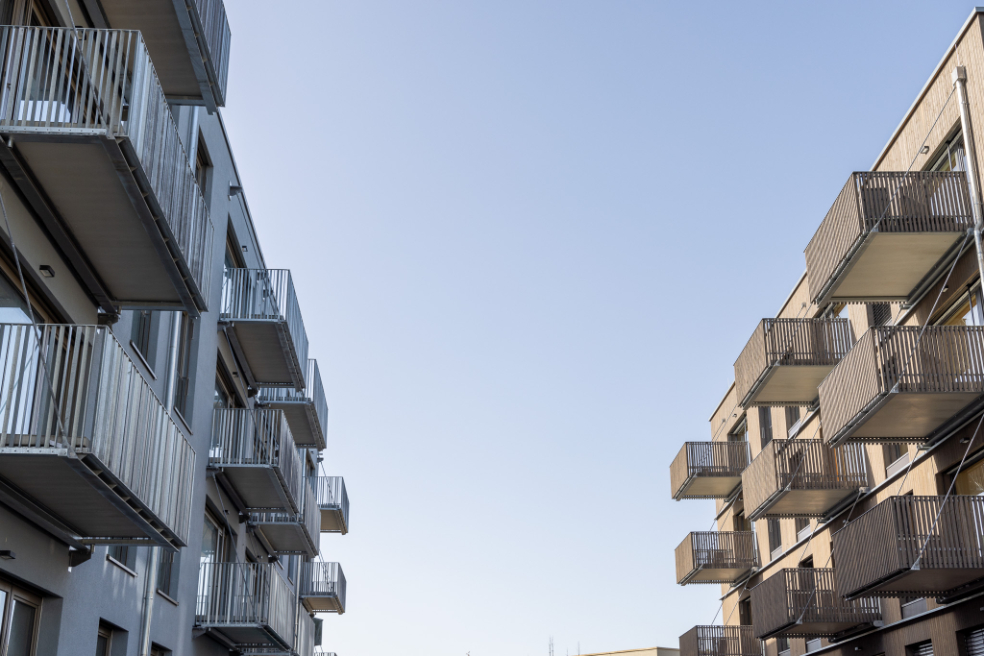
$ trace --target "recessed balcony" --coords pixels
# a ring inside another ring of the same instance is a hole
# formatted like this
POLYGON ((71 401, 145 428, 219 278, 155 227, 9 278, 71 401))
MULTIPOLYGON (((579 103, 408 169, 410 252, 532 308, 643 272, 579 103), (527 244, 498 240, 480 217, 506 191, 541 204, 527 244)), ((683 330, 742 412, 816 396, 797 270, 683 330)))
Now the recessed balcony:
POLYGON ((317 489, 317 499, 321 514, 321 532, 347 534, 349 527, 349 501, 343 477, 318 477, 316 481, 317 489))
POLYGON ((849 350, 852 342, 850 328, 847 319, 764 319, 758 326, 734 365, 736 390, 742 406, 791 406, 808 405, 818 397, 817 386, 849 350))
POLYGON ((751 605, 755 638, 763 639, 780 636, 813 638, 822 637, 830 638, 864 625, 871 625, 881 621, 880 607, 876 599, 867 598, 848 601, 838 595, 834 583, 833 568, 799 568, 781 570, 751 589, 751 605))
POLYGON ((901 326, 873 328, 866 332, 820 386, 820 404, 825 437, 830 444, 839 445, 848 442, 920 442, 984 394, 984 327, 966 326, 901 326))
POLYGON ((973 224, 970 199, 964 172, 924 172, 857 172, 852 174, 806 249, 807 275, 811 297, 818 305, 834 302, 906 301, 928 277, 941 268, 941 260, 951 254, 973 224))
POLYGON ((308 359, 304 378, 306 386, 303 392, 288 387, 262 388, 257 397, 258 402, 265 407, 283 410, 286 416, 296 444, 300 447, 309 447, 321 450, 326 447, 325 436, 327 426, 328 408, 319 368, 316 359, 308 359))
POLYGON ((727 626, 713 625, 695 627, 679 638, 680 656, 761 656, 761 643, 755 638, 752 625, 733 625, 727 626))
POLYGON ((171 549, 186 545, 189 534, 195 453, 141 374, 108 327, 46 324, 37 328, 23 324, 0 324, 0 393, 5 403, 0 418, 0 483, 7 505, 35 510, 62 533, 89 543, 156 543, 171 549))
POLYGON ((747 442, 686 442, 670 466, 671 487, 674 500, 693 499, 728 498, 741 483, 741 473, 749 465, 749 451, 747 442))
POLYGON ((98 26, 140 31, 155 62, 163 91, 172 102, 205 105, 211 113, 224 104, 229 61, 231 34, 222 0, 197 0, 177 3, 170 0, 143 0, 137 3, 126 0, 81 0, 98 26))
POLYGON ((904 496, 890 497, 848 524, 833 535, 833 548, 837 558, 836 582, 838 590, 848 598, 860 596, 901 597, 946 596, 971 583, 984 579, 984 496, 955 495, 948 498, 944 506, 940 496, 904 496))
POLYGON ((259 529, 275 554, 301 554, 312 558, 317 556, 320 537, 321 519, 321 512, 316 500, 314 490, 306 483, 301 485, 301 511, 296 513, 270 512, 254 513, 250 515, 249 523, 259 529))
POLYGON ((304 373, 308 362, 308 340, 291 276, 289 270, 245 269, 226 269, 225 274, 219 320, 242 367, 250 387, 288 387, 300 391, 305 389, 304 373))
POLYGON ((194 316, 207 309, 213 227, 141 33, 135 31, 26 27, 0 27, 0 83, 5 92, 0 102, 0 159, 20 193, 74 269, 79 280, 105 311, 114 313, 121 307, 185 309, 194 316))
POLYGON ((767 516, 778 517, 821 517, 858 493, 860 489, 869 485, 864 452, 862 445, 846 445, 837 449, 831 448, 819 439, 794 439, 790 440, 774 440, 767 445, 741 475, 747 517, 753 520, 767 516))
POLYGON ((210 466, 219 470, 224 478, 228 481, 246 510, 271 510, 297 514, 302 510, 303 460, 298 454, 282 410, 269 410, 223 408, 213 410, 213 430, 209 461, 210 466))
POLYGON ((310 612, 326 612, 342 614, 345 610, 346 581, 339 563, 313 562, 304 563, 302 572, 300 596, 302 604, 310 612))
POLYGON ((748 576, 759 564, 754 533, 750 531, 744 532, 693 532, 677 547, 675 553, 677 582, 682 585, 697 583, 720 584, 733 584, 748 576))
POLYGON ((216 633, 222 642, 233 648, 266 646, 290 650, 293 644, 297 605, 294 593, 277 570, 280 566, 276 563, 204 563, 199 564, 199 583, 195 627, 208 633, 216 633))

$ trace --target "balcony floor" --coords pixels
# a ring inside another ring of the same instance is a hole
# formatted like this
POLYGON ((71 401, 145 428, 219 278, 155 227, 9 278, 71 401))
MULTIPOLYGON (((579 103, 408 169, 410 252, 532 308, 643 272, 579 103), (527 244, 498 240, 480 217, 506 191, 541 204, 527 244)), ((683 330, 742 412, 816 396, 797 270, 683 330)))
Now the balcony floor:
POLYGON ((964 236, 962 232, 935 232, 931 233, 870 233, 867 244, 854 256, 846 273, 828 295, 829 301, 851 301, 902 300, 907 298, 918 284, 955 243, 964 236))
POLYGON ((918 570, 905 570, 900 576, 880 585, 876 585, 859 592, 854 596, 874 596, 885 597, 912 596, 932 596, 941 595, 974 582, 984 579, 984 570, 976 568, 930 568, 918 570))
POLYGON ((218 624, 214 623, 205 625, 203 627, 220 634, 236 645, 271 645, 285 647, 289 645, 288 641, 282 640, 272 628, 263 624, 247 624, 243 623, 233 624, 218 624))
POLYGON ((282 510, 286 512, 296 512, 296 506, 291 500, 280 478, 274 468, 268 465, 220 465, 221 469, 238 494, 248 510, 282 510))
POLYGON ((765 379, 745 406, 804 405, 808 404, 818 397, 818 386, 832 369, 834 365, 784 365, 772 367, 765 379))
POLYGON ((847 440, 868 440, 877 442, 879 438, 906 439, 919 442, 979 397, 979 393, 891 393, 886 402, 869 415, 868 419, 851 433, 847 440))
POLYGON ((683 585, 703 583, 722 583, 731 584, 740 579, 746 574, 751 571, 751 567, 697 567, 686 577, 679 583, 683 585))
POLYGON ((343 609, 337 596, 332 596, 308 595, 302 594, 301 599, 303 606, 310 612, 329 612, 342 613, 343 609))
POLYGON ((338 533, 346 534, 348 531, 345 521, 344 515, 340 507, 334 507, 330 508, 321 508, 321 532, 338 533))
POLYGON ((312 401, 273 401, 264 403, 264 407, 283 410, 296 445, 303 448, 312 448, 325 449, 324 439, 319 439, 319 435, 313 426, 317 420, 312 401))
POLYGON ((291 352, 292 348, 288 334, 288 328, 285 322, 273 320, 248 320, 236 319, 229 322, 230 327, 229 334, 233 341, 233 347, 241 357, 245 359, 253 378, 258 386, 297 387, 302 384, 302 376, 291 352))
POLYGON ((836 506, 857 493, 858 488, 824 489, 810 489, 806 490, 793 488, 776 496, 772 502, 766 505, 766 509, 762 511, 757 510, 748 516, 755 519, 768 516, 775 517, 821 517, 836 506))
POLYGON ((268 522, 260 521, 255 524, 262 532, 276 554, 303 554, 313 558, 318 554, 317 546, 307 534, 306 530, 300 522, 268 522))
POLYGON ((689 499, 726 498, 742 483, 740 474, 733 476, 694 474, 681 488, 674 497, 678 499, 689 499))

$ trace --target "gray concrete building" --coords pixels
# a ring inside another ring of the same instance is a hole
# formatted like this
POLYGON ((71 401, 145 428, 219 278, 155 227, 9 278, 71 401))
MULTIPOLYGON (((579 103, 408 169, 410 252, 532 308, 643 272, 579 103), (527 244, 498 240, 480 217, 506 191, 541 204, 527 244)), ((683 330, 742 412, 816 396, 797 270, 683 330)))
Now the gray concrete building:
POLYGON ((329 476, 323 459, 328 411, 321 376, 289 272, 265 261, 222 119, 231 37, 222 0, 0 0, 0 566, 0 656, 119 656, 239 654, 312 656, 331 641, 317 614, 345 612, 343 569, 320 552, 321 534, 348 532, 348 500, 342 478, 329 476))

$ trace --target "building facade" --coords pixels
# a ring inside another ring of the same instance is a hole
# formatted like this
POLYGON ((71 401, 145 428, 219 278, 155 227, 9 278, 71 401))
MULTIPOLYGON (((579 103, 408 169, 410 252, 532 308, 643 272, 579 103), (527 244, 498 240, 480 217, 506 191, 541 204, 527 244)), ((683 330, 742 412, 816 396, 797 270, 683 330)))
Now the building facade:
POLYGON ((734 364, 735 380, 710 418, 710 440, 686 443, 670 467, 674 499, 716 499, 716 531, 689 533, 675 551, 677 579, 681 585, 720 585, 722 625, 693 627, 680 637, 681 656, 796 656, 807 653, 861 656, 984 655, 984 317, 982 313, 980 233, 980 157, 984 149, 984 12, 975 9, 870 171, 851 173, 805 250, 806 271, 774 316, 748 328, 752 336, 734 364))
POLYGON ((119 656, 236 654, 312 656, 331 642, 317 614, 345 612, 346 581, 341 567, 321 554, 322 533, 348 533, 348 501, 343 479, 327 475, 324 459, 328 411, 321 376, 289 270, 270 268, 262 253, 219 109, 225 102, 231 35, 222 0, 0 0, 0 451, 0 654, 7 656, 119 656))

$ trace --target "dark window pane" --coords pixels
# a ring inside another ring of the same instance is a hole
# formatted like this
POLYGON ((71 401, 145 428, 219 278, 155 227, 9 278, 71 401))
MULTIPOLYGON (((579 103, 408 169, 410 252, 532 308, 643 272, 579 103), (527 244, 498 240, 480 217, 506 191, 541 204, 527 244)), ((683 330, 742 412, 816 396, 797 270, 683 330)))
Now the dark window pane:
POLYGON ((107 637, 102 635, 98 635, 97 641, 96 656, 109 656, 109 641, 107 637))
POLYGON ((15 600, 9 629, 10 635, 7 656, 31 656, 33 645, 36 608, 19 600, 15 600))
POLYGON ((760 436, 760 448, 764 449, 773 439, 772 428, 771 409, 767 407, 760 407, 759 410, 760 436))

